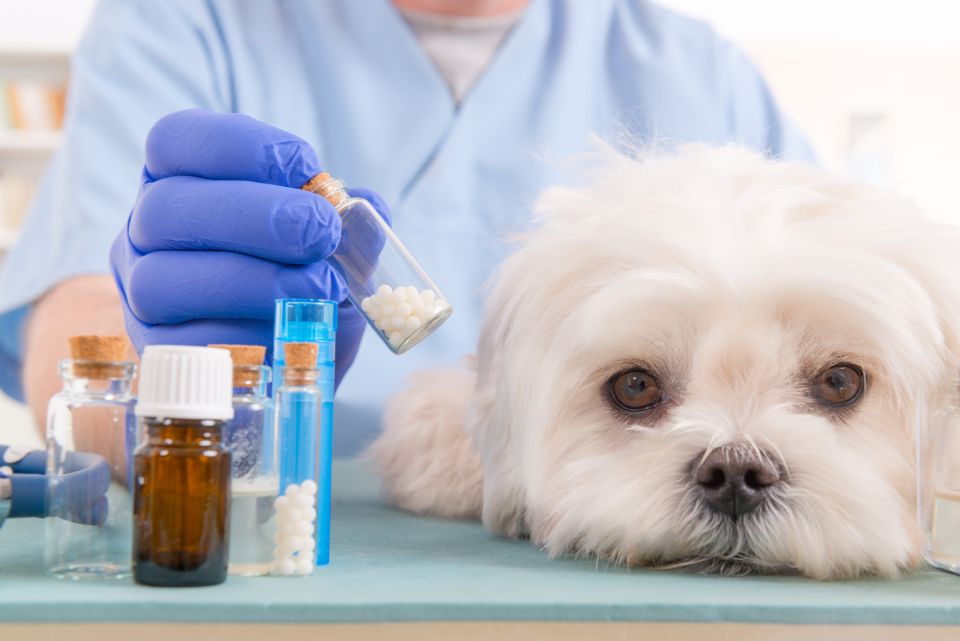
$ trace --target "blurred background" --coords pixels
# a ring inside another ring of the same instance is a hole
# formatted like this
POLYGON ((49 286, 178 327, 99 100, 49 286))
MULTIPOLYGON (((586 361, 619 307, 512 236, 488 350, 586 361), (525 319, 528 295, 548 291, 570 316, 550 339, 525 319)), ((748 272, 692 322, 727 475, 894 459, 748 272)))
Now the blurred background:
MULTIPOLYGON (((960 192, 953 183, 960 180, 956 155, 960 146, 960 3, 943 0, 914 0, 910 3, 850 0, 663 0, 661 4, 707 21, 749 53, 765 75, 782 108, 807 134, 823 165, 861 181, 884 186, 915 199, 932 217, 960 224, 960 192)), ((44 164, 56 147, 71 54, 95 4, 95 0, 0 0, 0 259, 14 240, 44 164)), ((0 442, 38 442, 25 410, 0 395, 0 442)))

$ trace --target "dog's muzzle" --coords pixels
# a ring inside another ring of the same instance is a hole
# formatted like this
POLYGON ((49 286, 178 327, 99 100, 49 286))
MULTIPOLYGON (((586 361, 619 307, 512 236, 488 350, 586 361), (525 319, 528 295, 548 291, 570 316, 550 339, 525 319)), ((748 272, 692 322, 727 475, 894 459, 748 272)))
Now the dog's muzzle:
POLYGON ((711 510, 735 520, 762 505, 769 497, 773 488, 784 479, 783 470, 764 452, 738 445, 728 445, 713 450, 705 458, 701 456, 694 460, 692 467, 693 482, 697 487, 706 506, 711 510))

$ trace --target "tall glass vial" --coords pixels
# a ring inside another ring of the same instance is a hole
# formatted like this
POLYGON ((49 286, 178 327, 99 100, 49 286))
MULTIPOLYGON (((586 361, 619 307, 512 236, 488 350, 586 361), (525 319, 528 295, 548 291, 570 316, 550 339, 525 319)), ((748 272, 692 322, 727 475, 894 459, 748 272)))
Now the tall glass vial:
POLYGON ((418 263, 388 225, 367 200, 349 195, 343 182, 323 172, 312 179, 301 188, 326 198, 341 215, 341 240, 334 253, 327 259, 344 279, 348 287, 348 298, 361 312, 383 342, 395 353, 403 354, 440 326, 452 313, 452 307, 437 286, 418 263))
POLYGON ((47 451, 46 473, 48 477, 47 498, 50 517, 45 520, 44 547, 45 569, 50 576, 67 579, 122 578, 130 575, 132 502, 129 456, 135 444, 134 400, 131 387, 136 368, 133 363, 125 362, 126 339, 118 336, 78 336, 70 338, 71 359, 59 363, 64 388, 49 401, 46 431, 47 451), (97 453, 111 464, 111 478, 90 475, 88 485, 67 483, 67 475, 72 472, 69 454, 76 451, 97 453))
POLYGON ((926 539, 924 557, 932 566, 960 575, 960 380, 954 382, 938 396, 930 398, 917 406, 917 461, 919 492, 919 520, 926 539))
POLYGON ((330 478, 331 459, 329 447, 323 447, 322 442, 330 443, 329 425, 323 421, 322 403, 323 395, 317 384, 317 344, 308 342, 289 342, 285 344, 286 363, 283 369, 283 383, 275 393, 277 429, 280 445, 280 483, 283 493, 276 501, 277 521, 274 556, 274 573, 282 575, 308 575, 315 567, 329 562, 330 478))
POLYGON ((232 457, 232 475, 230 501, 230 551, 229 574, 241 576, 259 576, 269 574, 272 568, 275 529, 275 515, 274 502, 279 492, 279 474, 275 425, 272 402, 266 392, 272 376, 270 368, 262 365, 266 350, 263 346, 241 345, 208 345, 230 351, 233 362, 233 400, 234 418, 224 427, 224 442, 232 457))
POLYGON ((136 412, 147 435, 135 454, 134 537, 134 580, 141 584, 172 587, 221 584, 227 577, 228 562, 231 459, 222 439, 223 426, 234 414, 232 403, 232 362, 227 350, 195 347, 149 346, 144 351, 136 412))

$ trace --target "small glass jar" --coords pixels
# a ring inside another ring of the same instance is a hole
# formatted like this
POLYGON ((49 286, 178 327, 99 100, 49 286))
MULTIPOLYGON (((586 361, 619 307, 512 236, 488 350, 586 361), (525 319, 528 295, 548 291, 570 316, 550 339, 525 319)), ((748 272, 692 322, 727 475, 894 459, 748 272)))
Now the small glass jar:
POLYGON ((175 587, 215 585, 226 581, 228 566, 229 528, 229 501, 231 485, 231 456, 223 442, 223 426, 233 418, 232 395, 232 362, 228 350, 207 348, 154 345, 144 349, 141 363, 140 394, 135 411, 145 431, 145 440, 135 452, 134 495, 134 581, 145 585, 175 587))
POLYGON ((917 409, 917 442, 919 521, 925 536, 924 558, 933 566, 960 575, 960 380, 939 398, 931 398, 928 403, 921 403, 917 409))
POLYGON ((128 362, 73 359, 60 362, 60 373, 64 388, 49 401, 46 427, 48 492, 47 497, 49 515, 44 524, 45 569, 50 576, 67 579, 121 578, 129 576, 131 567, 132 511, 130 451, 135 447, 136 431, 133 410, 135 402, 131 387, 137 366, 128 362), (88 475, 89 482, 77 484, 70 468, 70 452, 92 452, 110 462, 111 476, 88 475))
POLYGON ((275 529, 275 515, 274 504, 279 492, 279 476, 276 435, 272 401, 266 394, 271 378, 271 368, 260 365, 235 365, 233 369, 234 375, 233 401, 234 417, 225 427, 225 444, 232 456, 232 478, 230 506, 230 529, 231 537, 229 571, 234 576, 259 576, 268 574, 272 567, 275 529))
POLYGON ((341 237, 339 245, 327 260, 346 281, 349 301, 358 308, 383 342, 395 353, 403 354, 439 327, 452 313, 453 307, 368 200, 348 195, 343 182, 322 172, 302 187, 325 198, 335 206, 341 217, 341 237))
POLYGON ((274 395, 280 456, 280 485, 282 493, 275 502, 277 523, 273 573, 280 575, 308 575, 318 566, 329 563, 331 444, 331 426, 323 420, 323 395, 317 383, 318 373, 316 367, 317 347, 315 343, 287 342, 285 346, 286 364, 283 369, 283 382, 274 395))

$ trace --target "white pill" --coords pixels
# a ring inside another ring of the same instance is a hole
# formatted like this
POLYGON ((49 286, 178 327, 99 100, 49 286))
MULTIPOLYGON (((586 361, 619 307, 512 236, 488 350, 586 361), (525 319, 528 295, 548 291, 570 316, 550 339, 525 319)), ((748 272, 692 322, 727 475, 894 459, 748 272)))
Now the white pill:
POLYGON ((412 312, 412 308, 410 304, 406 302, 404 302, 398 305, 397 311, 399 315, 405 317, 409 316, 412 312))
POLYGON ((410 302, 411 310, 412 313, 416 313, 419 310, 423 309, 425 305, 422 299, 418 297, 414 297, 410 302))
POLYGON ((411 316, 407 318, 405 324, 405 328, 411 332, 416 330, 422 325, 422 321, 416 316, 411 316))
POLYGON ((280 562, 276 564, 276 570, 279 574, 288 576, 294 574, 296 570, 296 563, 291 559, 285 559, 280 562))
POLYGON ((279 559, 290 558, 295 553, 298 548, 291 545, 291 540, 284 539, 279 544, 274 547, 274 558, 279 559))
POLYGON ((398 315, 394 315, 390 321, 389 327, 392 329, 399 329, 403 326, 405 322, 405 318, 398 315))
POLYGON ((395 301, 399 304, 405 302, 407 299, 407 293, 404 287, 399 287, 394 290, 395 301))
POLYGON ((309 536, 298 538, 298 545, 297 549, 303 554, 310 554, 315 547, 315 540, 313 534, 309 536))
POLYGON ((378 330, 386 331, 387 327, 387 317, 383 317, 375 319, 375 324, 378 330))
POLYGON ((309 536, 313 534, 313 526, 312 522, 301 521, 296 524, 295 528, 295 532, 296 536, 309 536))
POLYGON ((317 517, 317 511, 311 507, 300 511, 300 516, 302 520, 311 522, 311 523, 315 521, 317 517))
POLYGON ((285 496, 279 496, 274 502, 274 506, 278 511, 282 510, 289 505, 290 499, 285 496))
POLYGON ((397 310, 396 305, 392 304, 388 304, 383 307, 382 311, 385 317, 391 317, 397 314, 397 310))
POLYGON ((365 312, 369 314, 371 309, 371 297, 366 297, 361 302, 361 309, 365 312))
POLYGON ((314 495, 303 493, 299 494, 294 501, 294 505, 297 510, 301 510, 305 508, 313 507, 315 500, 314 495))
POLYGON ((284 493, 285 496, 290 497, 296 496, 299 493, 300 489, 297 484, 291 484, 287 486, 287 487, 284 493))
POLYGON ((377 290, 377 294, 382 295, 386 295, 392 292, 391 286, 384 284, 380 286, 379 286, 377 290))
POLYGON ((417 288, 413 286, 407 286, 402 288, 405 293, 408 300, 411 301, 419 298, 417 288))
POLYGON ((432 304, 436 297, 435 291, 427 289, 428 290, 423 290, 420 294, 422 300, 427 304, 432 304))
POLYGON ((296 574, 303 576, 311 574, 314 570, 315 564, 313 560, 309 558, 305 558, 297 561, 296 564, 296 574))
POLYGON ((398 331, 390 332, 389 339, 390 344, 394 347, 398 347, 403 342, 404 338, 403 334, 398 331))
POLYGON ((305 493, 312 496, 316 495, 318 488, 317 483, 314 481, 309 479, 304 481, 301 485, 301 490, 305 493))

